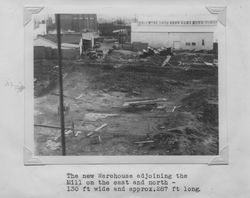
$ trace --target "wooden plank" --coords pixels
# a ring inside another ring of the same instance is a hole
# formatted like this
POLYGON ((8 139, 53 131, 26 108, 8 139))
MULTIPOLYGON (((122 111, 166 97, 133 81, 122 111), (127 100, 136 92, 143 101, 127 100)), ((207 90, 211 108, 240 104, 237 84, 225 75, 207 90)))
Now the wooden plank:
POLYGON ((135 142, 133 143, 140 144, 150 143, 154 143, 154 141, 152 140, 148 140, 146 141, 141 141, 135 142))
MULTIPOLYGON (((38 124, 34 124, 35 127, 39 127, 50 128, 57 129, 61 129, 61 127, 57 126, 43 125, 38 124)), ((77 129, 73 129, 76 131, 88 132, 92 132, 89 130, 77 129)), ((72 127, 65 127, 65 130, 72 130, 72 127)))
POLYGON ((125 107, 133 105, 143 105, 150 104, 154 104, 158 102, 163 102, 168 100, 165 98, 159 98, 157 99, 141 100, 126 102, 122 105, 125 107))

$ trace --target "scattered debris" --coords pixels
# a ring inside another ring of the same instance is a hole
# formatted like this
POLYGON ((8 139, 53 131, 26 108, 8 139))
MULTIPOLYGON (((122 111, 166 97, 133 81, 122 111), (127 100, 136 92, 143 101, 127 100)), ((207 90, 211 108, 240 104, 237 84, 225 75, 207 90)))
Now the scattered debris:
POLYGON ((87 137, 93 136, 94 137, 98 137, 98 140, 100 144, 102 142, 101 135, 99 132, 100 130, 107 126, 106 122, 105 124, 103 124, 99 127, 95 129, 96 130, 87 134, 87 137))
POLYGON ((79 96, 75 98, 77 100, 81 98, 82 96, 83 98, 83 94, 80 94, 79 96))
POLYGON ((107 126, 106 122, 105 124, 103 124, 99 127, 95 129, 95 132, 97 132, 103 128, 107 126))
POLYGON ((139 52, 139 58, 146 58, 150 56, 173 56, 172 49, 173 48, 162 48, 158 49, 150 47, 147 47, 147 50, 145 49, 142 50, 142 52, 139 52))
MULTIPOLYGON (((82 57, 81 62, 71 61, 65 62, 64 72, 69 74, 65 80, 65 102, 72 104, 70 116, 65 116, 65 132, 67 140, 67 151, 79 155, 140 155, 144 154, 151 155, 214 155, 218 154, 218 103, 217 89, 218 77, 214 54, 209 54, 204 50, 199 52, 183 50, 172 53, 170 49, 162 48, 144 47, 138 58, 138 52, 118 49, 110 50, 104 46, 105 58, 97 59, 98 51, 94 53, 93 60, 87 57, 82 57), (75 122, 72 126, 70 120, 71 115, 75 122), (150 136, 145 138, 147 131, 150 136), (101 143, 103 145, 91 145, 101 143), (119 115, 119 117, 111 117, 119 115)), ((50 125, 58 125, 58 118, 55 114, 59 98, 51 96, 52 92, 57 92, 58 67, 53 73, 50 69, 49 78, 42 78, 36 73, 35 87, 41 89, 49 87, 51 79, 55 79, 55 87, 48 89, 46 97, 36 97, 36 109, 42 114, 35 114, 35 122, 50 125)), ((48 144, 54 150, 58 145, 54 143, 60 142, 60 126, 52 127, 37 128, 36 138, 38 153, 42 155, 51 154, 58 154, 59 150, 54 152, 43 150, 45 144, 48 139, 48 134, 54 134, 48 144)), ((42 65, 36 64, 38 68, 46 68, 47 62, 42 65)), ((54 62, 48 69, 52 68, 56 63, 54 62)))
POLYGON ((172 112, 176 111, 174 110, 180 107, 182 106, 174 106, 172 112))
POLYGON ((97 128, 95 126, 91 124, 87 125, 84 124, 82 125, 84 130, 89 131, 93 131, 97 128))
POLYGON ((181 66, 216 66, 216 64, 214 62, 214 55, 212 54, 204 53, 200 53, 182 52, 184 53, 179 53, 172 57, 170 61, 170 62, 172 65, 181 66))
POLYGON ((158 102, 168 101, 167 100, 166 98, 158 98, 156 99, 141 99, 136 101, 132 101, 126 102, 123 104, 123 107, 133 106, 134 107, 140 105, 149 105, 156 104, 158 102))
POLYGON ((108 52, 109 56, 113 51, 114 49, 109 49, 108 52))
POLYGON ((167 105, 158 105, 156 108, 160 110, 163 110, 167 108, 167 105))
POLYGON ((100 136, 92 136, 91 141, 90 139, 90 144, 99 144, 103 141, 102 140, 100 136))
POLYGON ((133 50, 141 51, 142 50, 147 48, 148 47, 148 43, 138 42, 133 42, 132 45, 133 50))
POLYGON ((137 53, 129 50, 123 50, 119 49, 121 50, 112 50, 112 54, 107 53, 109 54, 105 59, 107 60, 105 61, 114 62, 116 66, 117 64, 119 67, 120 63, 130 63, 135 61, 137 57, 137 53))
POLYGON ((100 144, 102 141, 100 134, 98 137, 99 141, 100 144))
POLYGON ((136 144, 143 144, 150 143, 154 143, 154 141, 152 140, 145 140, 147 141, 143 141, 133 142, 136 144))
POLYGON ((214 64, 213 63, 205 62, 204 60, 204 64, 208 66, 214 66, 214 64))
MULTIPOLYGON (((86 128, 88 129, 75 129, 75 128, 71 126, 72 127, 65 127, 65 134, 69 134, 74 132, 72 131, 75 130, 85 132, 90 131, 90 129, 86 128)), ((57 126, 43 125, 38 124, 34 124, 35 127, 41 127, 55 129, 61 129, 61 127, 57 126)))
POLYGON ((160 48, 162 49, 158 49, 160 57, 161 56, 165 56, 168 55, 166 56, 170 55, 173 56, 172 49, 173 48, 160 48))
POLYGON ((112 114, 98 113, 89 113, 85 114, 85 119, 91 121, 95 121, 100 119, 104 119, 108 117, 118 116, 118 114, 112 114))
POLYGON ((47 147, 52 150, 56 150, 59 149, 60 145, 60 143, 55 142, 51 140, 48 140, 46 143, 46 147, 47 147))
POLYGON ((66 130, 65 133, 65 135, 69 135, 74 132, 73 131, 73 130, 66 130))
POLYGON ((75 136, 77 136, 83 132, 81 131, 76 131, 75 136))
POLYGON ((214 59, 213 61, 214 65, 218 67, 218 59, 214 59))
POLYGON ((99 49, 96 48, 100 48, 96 45, 94 48, 96 49, 94 50, 90 50, 86 52, 86 55, 92 60, 103 58, 104 54, 103 50, 99 49))
POLYGON ((62 136, 60 135, 57 136, 53 138, 54 140, 55 141, 56 141, 62 136))
POLYGON ((135 95, 140 95, 141 93, 137 91, 132 91, 132 94, 135 95))
POLYGON ((179 131, 183 132, 186 128, 188 126, 180 126, 176 127, 168 129, 166 130, 170 132, 171 131, 179 131))
POLYGON ((185 83, 180 81, 174 80, 166 80, 164 81, 172 85, 179 85, 184 86, 187 84, 185 83))
POLYGON ((165 67, 168 63, 169 65, 170 58, 171 60, 171 55, 168 55, 167 57, 162 64, 161 67, 165 67))
POLYGON ((93 59, 97 59, 98 58, 97 53, 95 50, 91 50, 86 53, 86 54, 89 58, 93 60, 93 59))
POLYGON ((159 129, 162 130, 166 128, 163 124, 162 126, 159 126, 159 129))
POLYGON ((97 132, 98 132, 103 128, 107 126, 106 122, 105 124, 102 124, 101 126, 97 128, 93 131, 87 134, 87 137, 91 136, 97 132))
POLYGON ((115 67, 113 68, 119 68, 123 66, 122 64, 117 64, 113 66, 115 67))

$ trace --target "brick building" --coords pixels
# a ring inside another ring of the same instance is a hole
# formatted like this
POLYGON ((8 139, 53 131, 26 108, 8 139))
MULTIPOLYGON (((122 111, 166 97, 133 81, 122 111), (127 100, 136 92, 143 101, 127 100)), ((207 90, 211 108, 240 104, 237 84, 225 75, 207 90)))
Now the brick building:
POLYGON ((88 31, 93 32, 97 32, 98 30, 97 15, 95 14, 62 14, 61 17, 61 29, 66 31, 69 30, 77 32, 83 32, 88 31))

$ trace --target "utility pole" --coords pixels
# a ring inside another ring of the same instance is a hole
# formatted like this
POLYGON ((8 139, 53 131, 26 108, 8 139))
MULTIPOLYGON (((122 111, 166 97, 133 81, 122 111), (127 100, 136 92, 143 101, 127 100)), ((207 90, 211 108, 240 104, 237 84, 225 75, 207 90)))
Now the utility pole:
POLYGON ((62 60, 61 43, 61 31, 60 18, 60 14, 56 14, 56 18, 57 34, 58 52, 58 59, 59 77, 59 89, 60 95, 59 93, 60 109, 60 115, 61 133, 61 141, 62 151, 62 155, 66 155, 66 151, 65 136, 64 116, 64 106, 63 89, 63 84, 62 67, 62 60))

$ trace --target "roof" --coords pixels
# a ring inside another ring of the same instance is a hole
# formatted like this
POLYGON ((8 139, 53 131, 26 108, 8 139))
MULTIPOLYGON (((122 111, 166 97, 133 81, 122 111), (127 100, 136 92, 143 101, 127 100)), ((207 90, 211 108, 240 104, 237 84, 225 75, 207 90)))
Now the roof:
POLYGON ((127 29, 117 29, 119 30, 114 30, 111 32, 116 33, 122 33, 126 34, 127 33, 127 29))
POLYGON ((204 15, 178 15, 154 16, 150 16, 152 15, 146 16, 138 17, 138 21, 136 23, 132 23, 131 26, 131 30, 132 34, 137 32, 137 33, 141 32, 148 33, 167 33, 172 32, 179 33, 183 32, 204 33, 214 33, 217 27, 217 21, 216 16, 212 15, 208 15, 202 14, 204 15))
POLYGON ((34 46, 39 46, 50 47, 54 49, 58 48, 57 47, 57 43, 54 42, 50 40, 46 39, 42 36, 38 36, 38 37, 34 39, 34 46))
MULTIPOLYGON (((35 39, 34 40, 34 46, 38 46, 51 47, 53 49, 57 49, 58 45, 57 47, 57 43, 48 39, 43 37, 44 36, 40 36, 35 39)), ((61 45, 62 50, 63 49, 71 49, 78 48, 79 46, 79 44, 63 43, 61 45)))
POLYGON ((82 33, 82 38, 86 40, 91 40, 93 38, 98 38, 99 37, 98 33, 94 32, 85 32, 87 33, 82 33))
MULTIPOLYGON (((76 33, 72 33, 70 34, 62 34, 61 39, 61 43, 75 44, 79 44, 81 38, 81 34, 79 33, 80 34, 76 33)), ((51 41, 55 43, 57 43, 57 35, 55 34, 49 34, 45 35, 39 35, 39 37, 41 37, 47 40, 51 41)))
POLYGON ((217 20, 217 16, 209 14, 201 14, 197 15, 195 14, 191 15, 185 14, 176 15, 172 14, 172 15, 139 15, 138 17, 138 21, 156 21, 173 20, 173 21, 180 20, 217 20))

